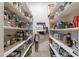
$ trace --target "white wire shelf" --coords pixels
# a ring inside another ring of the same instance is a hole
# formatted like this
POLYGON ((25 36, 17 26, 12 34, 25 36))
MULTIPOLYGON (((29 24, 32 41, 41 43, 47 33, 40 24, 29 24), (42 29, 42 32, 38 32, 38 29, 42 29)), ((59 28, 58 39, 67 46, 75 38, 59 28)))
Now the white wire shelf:
POLYGON ((53 46, 49 43, 49 45, 54 52, 57 57, 60 57, 60 54, 55 50, 53 46))
POLYGON ((19 9, 17 9, 12 5, 8 2, 6 2, 5 1, 4 6, 12 12, 19 16, 19 17, 24 19, 27 20, 27 17, 23 15, 20 11, 17 10, 19 9))
POLYGON ((59 41, 51 36, 49 37, 60 46, 65 50, 72 55, 72 56, 77 57, 73 52, 73 50, 69 47, 59 41))
POLYGON ((63 17, 68 15, 79 10, 79 3, 75 2, 72 2, 68 7, 61 12, 60 16, 63 17))
POLYGON ((18 42, 6 48, 5 47, 4 56, 7 56, 11 53, 22 45, 29 40, 32 36, 30 36, 30 38, 29 36, 27 40, 18 42))
POLYGON ((25 55, 28 51, 32 45, 32 42, 24 52, 23 50, 23 53, 21 57, 24 57, 25 55))
POLYGON ((4 26, 4 29, 8 29, 19 30, 31 30, 33 29, 26 28, 22 28, 16 27, 4 26))
POLYGON ((31 16, 32 15, 30 9, 29 11, 28 4, 26 2, 22 2, 21 5, 24 12, 26 12, 31 16))
POLYGON ((57 31, 68 31, 75 30, 79 30, 79 27, 75 27, 77 28, 71 28, 59 29, 54 29, 52 28, 48 30, 57 31))

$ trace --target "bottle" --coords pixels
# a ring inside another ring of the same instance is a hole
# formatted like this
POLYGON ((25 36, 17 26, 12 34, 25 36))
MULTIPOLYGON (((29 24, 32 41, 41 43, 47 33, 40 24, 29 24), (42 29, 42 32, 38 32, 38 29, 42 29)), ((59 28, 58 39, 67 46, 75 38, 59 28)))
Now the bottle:
POLYGON ((16 27, 16 19, 17 19, 15 14, 13 15, 12 16, 11 21, 10 19, 11 25, 12 27, 16 27))
POLYGON ((19 27, 21 28, 25 28, 26 25, 25 22, 19 21, 19 27))
POLYGON ((57 28, 60 29, 65 28, 65 22, 61 21, 60 21, 58 22, 57 23, 57 28))
POLYGON ((74 20, 74 23, 75 27, 79 27, 79 16, 75 16, 73 22, 74 20))
POLYGON ((23 40, 23 36, 22 31, 17 31, 15 35, 16 37, 16 41, 22 41, 23 40))
POLYGON ((73 23, 68 24, 70 25, 70 28, 73 28, 74 27, 73 23))
POLYGON ((63 43, 70 47, 74 46, 73 45, 73 40, 71 38, 71 33, 67 33, 66 36, 66 37, 63 42, 65 42, 63 43))
POLYGON ((4 10, 4 25, 7 26, 11 26, 11 23, 9 21, 11 17, 9 12, 6 10, 4 10))
POLYGON ((10 44, 11 45, 17 42, 16 41, 14 34, 11 39, 10 44))
POLYGON ((65 28, 70 28, 69 22, 66 22, 66 24, 65 28))
POLYGON ((73 23, 66 22, 66 26, 64 27, 69 28, 73 28, 73 26, 74 28, 73 23))
POLYGON ((7 35, 5 38, 4 43, 4 47, 6 47, 10 46, 10 42, 11 42, 12 35, 7 35))

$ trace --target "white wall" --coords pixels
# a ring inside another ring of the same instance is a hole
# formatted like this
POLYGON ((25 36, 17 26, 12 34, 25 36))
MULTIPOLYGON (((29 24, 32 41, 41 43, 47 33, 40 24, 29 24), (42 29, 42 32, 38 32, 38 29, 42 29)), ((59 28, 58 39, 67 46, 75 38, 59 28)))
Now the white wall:
POLYGON ((43 2, 45 3, 39 2, 30 2, 29 1, 28 6, 32 13, 33 17, 33 28, 36 32, 36 23, 39 22, 45 22, 47 26, 49 26, 48 13, 48 3, 43 2))
POLYGON ((0 57, 3 57, 4 55, 4 27, 3 29, 4 23, 4 3, 2 2, 0 2, 0 57))

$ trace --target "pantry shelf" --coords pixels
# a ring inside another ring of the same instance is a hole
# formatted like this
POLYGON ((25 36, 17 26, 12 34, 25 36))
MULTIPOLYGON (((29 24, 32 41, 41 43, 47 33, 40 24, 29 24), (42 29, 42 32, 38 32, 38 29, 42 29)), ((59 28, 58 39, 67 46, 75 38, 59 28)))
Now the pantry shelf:
POLYGON ((19 16, 19 17, 24 19, 27 20, 27 17, 25 16, 13 6, 8 2, 7 2, 4 4, 5 8, 9 9, 9 10, 19 16))
POLYGON ((73 50, 69 47, 64 44, 51 36, 50 37, 51 39, 59 45, 65 50, 72 55, 72 56, 77 57, 73 52, 73 50))
POLYGON ((57 57, 60 57, 60 54, 55 50, 53 46, 49 43, 49 45, 54 52, 57 57))
POLYGON ((27 4, 27 3, 22 2, 21 5, 22 3, 22 9, 25 11, 23 12, 27 12, 30 16, 32 16, 31 12, 28 7, 27 4))
POLYGON ((28 51, 32 45, 32 43, 31 43, 26 50, 24 50, 21 57, 24 57, 25 55, 28 51))
POLYGON ((4 56, 7 56, 11 53, 22 45, 29 40, 32 36, 30 36, 30 38, 29 36, 27 40, 18 42, 4 49, 6 50, 4 51, 4 53, 5 51, 4 56))
POLYGON ((59 29, 52 29, 52 28, 48 30, 57 31, 68 31, 75 30, 79 30, 79 27, 75 28, 71 28, 59 29))
POLYGON ((72 13, 79 10, 79 3, 73 2, 68 6, 68 7, 61 12, 60 16, 62 17, 67 16, 72 13))
POLYGON ((33 29, 24 28, 12 27, 8 26, 4 26, 4 29, 8 29, 19 30, 31 30, 33 29))
POLYGON ((37 30, 38 32, 45 31, 47 30, 37 30))

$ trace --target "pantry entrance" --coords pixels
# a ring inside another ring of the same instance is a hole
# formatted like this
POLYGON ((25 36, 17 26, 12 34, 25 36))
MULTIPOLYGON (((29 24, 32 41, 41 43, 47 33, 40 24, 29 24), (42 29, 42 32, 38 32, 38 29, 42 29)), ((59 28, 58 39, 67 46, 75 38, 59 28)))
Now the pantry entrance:
POLYGON ((48 32, 45 31, 48 30, 49 21, 47 15, 48 17, 48 7, 47 9, 48 5, 47 3, 29 3, 29 8, 32 12, 34 21, 33 19, 33 30, 35 34, 37 30, 37 34, 38 33, 40 38, 39 41, 39 47, 38 52, 35 52, 35 48, 33 44, 32 51, 31 57, 50 57, 49 44, 48 43, 49 41, 48 32), (38 9, 38 10, 37 11, 37 9, 38 9))

